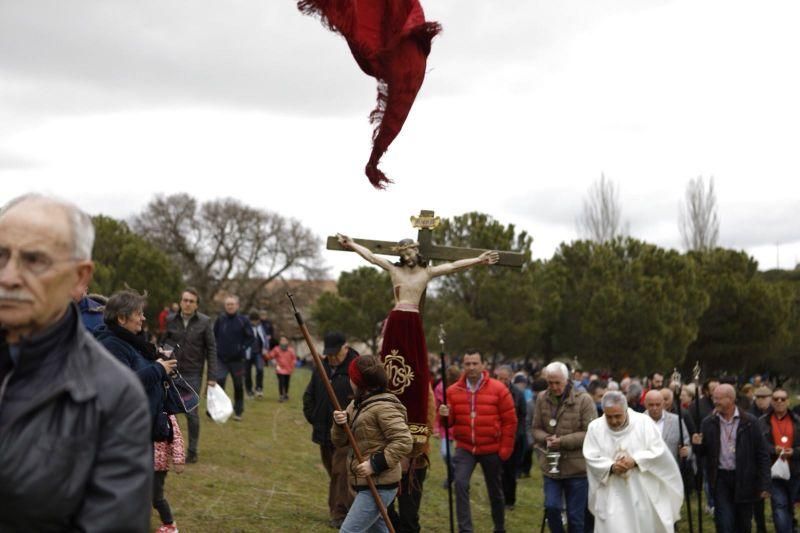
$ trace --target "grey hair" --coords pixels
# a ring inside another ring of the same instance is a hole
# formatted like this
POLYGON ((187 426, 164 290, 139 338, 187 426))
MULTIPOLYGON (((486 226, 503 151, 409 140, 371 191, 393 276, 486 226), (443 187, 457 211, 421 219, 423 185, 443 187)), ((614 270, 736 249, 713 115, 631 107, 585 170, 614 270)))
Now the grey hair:
POLYGON ((560 373, 566 381, 569 381, 569 371, 567 367, 564 363, 560 362, 552 362, 545 367, 545 371, 548 375, 556 372, 560 373))
POLYGON ((612 380, 608 382, 607 390, 610 391, 619 391, 620 389, 619 383, 615 381, 612 380))
POLYGON ((64 210, 69 222, 72 241, 72 258, 78 260, 91 260, 92 250, 95 238, 95 230, 90 216, 72 203, 58 198, 37 193, 29 193, 15 198, 8 202, 0 211, 0 216, 4 215, 12 208, 28 201, 35 202, 52 203, 64 210))
POLYGON ((104 323, 116 323, 118 318, 126 318, 143 309, 146 303, 146 295, 142 295, 135 291, 131 290, 122 290, 112 295, 108 300, 105 306, 103 314, 104 323))
POLYGON ((601 408, 605 411, 607 407, 614 406, 621 406, 625 411, 628 407, 627 400, 625 395, 618 391, 607 391, 603 396, 601 400, 601 408))
POLYGON ((641 397, 643 392, 643 388, 641 384, 637 382, 633 382, 629 385, 628 392, 628 396, 635 399, 641 397))
POLYGON ((495 372, 502 370, 507 372, 510 378, 514 378, 514 372, 511 366, 506 364, 498 366, 495 372))

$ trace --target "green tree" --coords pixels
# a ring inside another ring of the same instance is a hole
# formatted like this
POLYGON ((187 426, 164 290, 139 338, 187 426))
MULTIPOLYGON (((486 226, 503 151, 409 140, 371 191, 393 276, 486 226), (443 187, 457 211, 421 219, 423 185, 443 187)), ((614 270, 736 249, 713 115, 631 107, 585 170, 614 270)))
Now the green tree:
POLYGON ((165 303, 176 301, 182 287, 182 280, 180 271, 167 255, 141 237, 132 232, 126 223, 103 215, 93 217, 96 235, 93 253, 96 271, 89 291, 109 296, 117 291, 128 287, 140 291, 147 291, 148 297, 147 317, 152 323, 165 303))
POLYGON ((784 290, 782 284, 766 282, 758 273, 758 263, 744 252, 722 249, 706 252, 692 252, 688 255, 697 265, 705 288, 710 298, 710 304, 700 319, 698 337, 690 346, 689 357, 692 361, 699 360, 706 371, 723 371, 735 374, 759 371, 769 366, 769 361, 791 342, 790 320, 791 320, 793 292, 784 290))
POLYGON ((323 333, 329 331, 342 331, 348 338, 355 339, 368 345, 374 355, 380 352, 378 342, 382 322, 386 317, 392 306, 392 294, 391 281, 388 273, 368 266, 362 266, 350 272, 342 272, 337 283, 337 293, 323 293, 313 307, 311 314, 313 322, 318 332, 323 333))
POLYGON ((424 320, 429 348, 438 346, 439 324, 444 324, 447 333, 446 350, 457 353, 469 348, 476 348, 488 354, 502 354, 506 356, 517 356, 534 352, 538 349, 539 330, 537 322, 538 312, 532 289, 532 269, 530 261, 531 237, 524 232, 518 232, 513 224, 505 225, 483 213, 472 212, 445 220, 434 232, 434 241, 445 245, 522 252, 526 257, 522 270, 480 266, 439 278, 432 284, 424 311, 424 320))
POLYGON ((587 366, 642 372, 658 369, 664 371, 682 363, 688 346, 697 334, 697 321, 707 305, 707 297, 702 290, 693 262, 675 251, 667 250, 630 238, 602 242, 580 241, 562 245, 545 268, 550 271, 550 288, 540 291, 559 305, 558 317, 544 327, 549 339, 545 344, 551 347, 553 354, 576 356, 587 366), (557 295, 547 292, 558 291, 557 295))

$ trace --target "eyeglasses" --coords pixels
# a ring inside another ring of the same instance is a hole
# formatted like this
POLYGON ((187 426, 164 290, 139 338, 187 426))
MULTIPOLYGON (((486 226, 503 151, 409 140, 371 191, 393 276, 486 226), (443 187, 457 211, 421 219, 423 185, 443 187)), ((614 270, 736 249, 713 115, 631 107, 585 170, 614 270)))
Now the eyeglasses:
POLYGON ((787 398, 785 397, 774 397, 771 399, 775 402, 783 402, 787 401, 787 398))
MULTIPOLYGON (((43 252, 35 251, 18 251, 16 259, 16 264, 19 269, 34 275, 41 275, 58 263, 72 262, 76 259, 69 259, 55 260, 43 252)), ((4 248, 0 247, 0 270, 4 269, 10 261, 13 255, 12 250, 8 248, 4 248)))

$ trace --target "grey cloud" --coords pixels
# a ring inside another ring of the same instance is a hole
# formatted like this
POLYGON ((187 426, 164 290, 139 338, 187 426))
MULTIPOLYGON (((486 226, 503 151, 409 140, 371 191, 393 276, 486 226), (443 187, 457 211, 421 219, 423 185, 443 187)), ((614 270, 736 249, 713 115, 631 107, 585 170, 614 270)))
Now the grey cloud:
MULTIPOLYGON (((120 0, 83 0, 77 3, 60 0, 3 1, 0 5, 0 71, 6 80, 41 83, 46 87, 20 96, 0 89, 3 102, 16 95, 15 103, 32 112, 51 113, 60 109, 70 112, 199 103, 257 108, 293 114, 368 113, 374 86, 357 68, 343 40, 296 10, 294 0, 271 0, 264 2, 223 2, 208 0, 174 0, 131 2, 120 0)), ((442 3, 425 2, 429 15, 445 24, 445 32, 435 47, 431 64, 441 82, 437 89, 455 93, 470 85, 478 76, 492 76, 500 62, 528 62, 548 43, 565 38, 611 13, 641 9, 662 4, 665 0, 616 0, 601 6, 590 0, 566 4, 543 4, 520 0, 506 0, 501 4, 476 0, 438 0, 442 3)))
POLYGON ((760 203, 732 204, 720 210, 720 239, 722 245, 740 248, 752 247, 782 243, 800 242, 800 223, 797 222, 800 211, 800 201, 788 199, 777 199, 769 204, 760 203))

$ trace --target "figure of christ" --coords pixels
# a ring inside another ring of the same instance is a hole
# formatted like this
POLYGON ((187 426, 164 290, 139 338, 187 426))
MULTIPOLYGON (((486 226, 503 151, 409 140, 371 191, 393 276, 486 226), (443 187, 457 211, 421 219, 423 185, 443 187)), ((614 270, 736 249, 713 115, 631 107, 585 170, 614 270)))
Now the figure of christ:
POLYGON ((428 409, 430 378, 428 366, 428 353, 419 309, 420 303, 429 282, 436 277, 453 273, 481 264, 488 265, 496 264, 499 259, 498 251, 487 251, 476 257, 431 266, 420 253, 418 243, 411 239, 400 240, 394 250, 400 257, 399 263, 393 263, 354 241, 349 237, 338 233, 337 237, 341 246, 357 253, 369 262, 390 273, 394 291, 395 305, 384 324, 381 354, 387 374, 389 391, 395 393, 407 409, 409 426, 415 442, 415 452, 419 454, 425 445, 431 430, 428 409))

